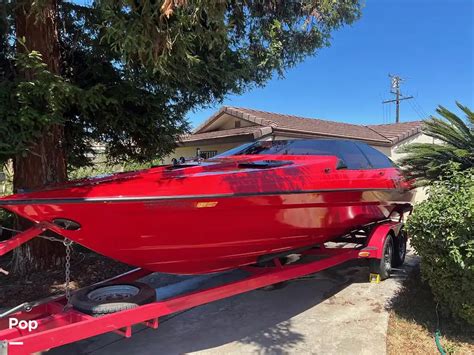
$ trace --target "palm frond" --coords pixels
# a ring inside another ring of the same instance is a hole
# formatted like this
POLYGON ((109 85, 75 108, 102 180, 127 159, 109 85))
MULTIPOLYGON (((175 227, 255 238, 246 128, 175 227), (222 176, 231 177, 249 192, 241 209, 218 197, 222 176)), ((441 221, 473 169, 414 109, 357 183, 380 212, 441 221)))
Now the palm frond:
POLYGON ((444 107, 440 105, 436 110, 440 115, 446 119, 452 124, 454 128, 461 131, 467 136, 468 136, 472 133, 469 128, 463 120, 459 117, 444 107))
POLYGON ((465 113, 468 120, 468 124, 470 129, 474 129, 474 112, 472 111, 467 107, 458 102, 456 102, 456 105, 465 113))
POLYGON ((448 165, 452 162, 457 163, 461 170, 474 167, 474 114, 470 109, 457 102, 457 106, 466 114, 466 121, 444 107, 440 105, 436 111, 441 117, 432 117, 424 122, 423 133, 435 139, 433 143, 414 143, 401 148, 400 152, 406 154, 399 161, 406 173, 411 176, 425 182, 429 182, 437 179, 445 173, 448 165))

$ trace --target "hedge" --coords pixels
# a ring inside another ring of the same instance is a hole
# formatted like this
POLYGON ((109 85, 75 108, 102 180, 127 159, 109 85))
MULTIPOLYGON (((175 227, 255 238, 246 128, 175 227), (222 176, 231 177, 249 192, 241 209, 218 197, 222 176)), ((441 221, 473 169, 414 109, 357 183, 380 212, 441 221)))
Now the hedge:
POLYGON ((430 189, 429 198, 416 206, 413 214, 407 222, 407 231, 411 238, 411 244, 421 257, 421 270, 423 278, 428 282, 436 299, 445 311, 456 317, 461 318, 474 325, 474 246, 473 225, 474 203, 474 168, 461 172, 454 169, 447 178, 434 183, 430 189))

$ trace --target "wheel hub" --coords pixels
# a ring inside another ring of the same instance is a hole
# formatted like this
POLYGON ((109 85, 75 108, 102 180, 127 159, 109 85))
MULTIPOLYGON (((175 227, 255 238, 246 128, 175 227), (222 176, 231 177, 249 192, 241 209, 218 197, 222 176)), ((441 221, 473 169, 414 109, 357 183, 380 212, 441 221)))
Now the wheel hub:
POLYGON ((117 301, 115 300, 120 300, 127 299, 136 295, 139 293, 139 289, 137 287, 129 285, 114 285, 110 286, 107 286, 99 288, 90 292, 87 296, 89 300, 97 302, 107 301, 112 300, 117 301))
POLYGON ((386 270, 389 271, 391 270, 392 256, 393 249, 392 242, 388 242, 390 243, 388 244, 384 254, 384 265, 386 270))

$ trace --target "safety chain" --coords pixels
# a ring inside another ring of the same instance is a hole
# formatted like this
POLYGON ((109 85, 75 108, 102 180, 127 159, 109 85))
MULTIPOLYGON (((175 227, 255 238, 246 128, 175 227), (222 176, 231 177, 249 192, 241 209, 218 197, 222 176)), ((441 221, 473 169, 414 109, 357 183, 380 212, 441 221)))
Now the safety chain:
POLYGON ((65 245, 66 245, 65 243, 65 239, 61 239, 49 236, 41 235, 37 236, 39 237, 53 242, 60 242, 64 244, 65 245))
POLYGON ((70 300, 71 296, 70 282, 71 256, 71 247, 73 243, 70 239, 65 238, 63 242, 64 245, 66 249, 65 268, 65 295, 67 303, 66 304, 64 308, 65 310, 71 308, 71 304, 70 300))
MULTIPOLYGON (((60 242, 64 244, 64 239, 54 238, 56 237, 42 235, 38 235, 40 238, 55 242, 60 242)), ((0 226, 0 230, 1 229, 8 231, 17 233, 21 233, 22 231, 15 229, 9 228, 2 226, 0 226)))
MULTIPOLYGON (((65 247, 66 254, 65 261, 65 295, 67 303, 64 308, 64 310, 71 308, 70 298, 71 298, 70 280, 71 262, 71 254, 73 241, 67 238, 61 239, 50 236, 40 235, 38 237, 54 242, 61 242, 65 247)), ((0 229, 1 229, 13 232, 21 233, 21 231, 1 226, 0 225, 0 229)))

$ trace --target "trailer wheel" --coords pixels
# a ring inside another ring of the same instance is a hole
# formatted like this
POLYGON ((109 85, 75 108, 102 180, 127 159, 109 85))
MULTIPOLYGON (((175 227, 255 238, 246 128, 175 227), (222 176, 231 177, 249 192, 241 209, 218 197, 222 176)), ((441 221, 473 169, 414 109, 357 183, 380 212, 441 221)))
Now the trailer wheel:
POLYGON ((407 236, 405 231, 401 230, 399 234, 394 240, 394 251, 392 261, 392 266, 394 267, 398 267, 402 266, 405 260, 407 248, 407 236))
POLYGON ((380 275, 380 279, 384 280, 390 277, 392 265, 394 247, 392 235, 390 233, 386 238, 383 246, 382 259, 370 259, 369 264, 370 273, 376 274, 380 275))
POLYGON ((154 302, 156 299, 156 290, 146 284, 138 282, 131 282, 122 284, 114 283, 104 284, 82 289, 73 294, 71 301, 74 308, 80 311, 90 315, 98 316, 138 307, 138 306, 154 302))

